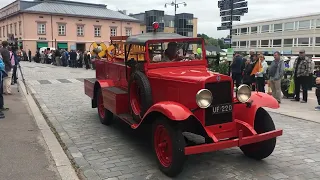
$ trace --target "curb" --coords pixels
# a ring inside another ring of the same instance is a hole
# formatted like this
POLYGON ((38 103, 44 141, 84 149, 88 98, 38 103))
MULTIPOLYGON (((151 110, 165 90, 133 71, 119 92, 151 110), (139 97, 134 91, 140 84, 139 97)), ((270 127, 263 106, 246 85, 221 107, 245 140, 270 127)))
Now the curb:
POLYGON ((318 122, 311 120, 305 119, 298 117, 293 116, 279 112, 270 111, 269 109, 269 112, 276 114, 277 114, 289 117, 301 120, 310 122, 320 124, 320 122, 318 122))
POLYGON ((41 109, 33 96, 34 95, 34 91, 32 88, 28 88, 29 94, 26 93, 26 88, 24 84, 20 79, 19 82, 20 90, 22 91, 25 98, 26 99, 33 116, 40 131, 46 143, 57 168, 57 170, 62 180, 79 180, 79 178, 77 174, 65 152, 59 142, 57 135, 53 129, 49 126, 41 110, 41 109))

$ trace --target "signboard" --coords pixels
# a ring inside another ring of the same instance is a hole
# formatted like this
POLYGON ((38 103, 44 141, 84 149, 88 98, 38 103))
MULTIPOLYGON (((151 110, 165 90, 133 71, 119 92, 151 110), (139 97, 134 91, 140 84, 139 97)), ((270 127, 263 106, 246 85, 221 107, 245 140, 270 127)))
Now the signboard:
MULTIPOLYGON (((232 0, 220 0, 222 1, 218 1, 218 8, 220 8, 224 5, 227 4, 231 4, 231 2, 232 0)), ((233 4, 234 3, 238 3, 239 2, 246 1, 244 0, 233 0, 233 4)))
POLYGON ((232 16, 232 18, 231 20, 231 16, 224 16, 226 17, 221 17, 221 21, 232 21, 230 20, 235 21, 240 21, 240 16, 232 16))
MULTIPOLYGON (((247 8, 237 9, 233 10, 233 13, 232 14, 236 16, 241 16, 245 14, 246 13, 248 13, 248 8, 246 7, 247 8)), ((230 17, 231 13, 231 10, 227 11, 224 11, 220 12, 220 16, 227 16, 229 15, 230 17)))
POLYGON ((222 27, 217 27, 217 30, 226 30, 231 29, 231 27, 221 26, 222 27))
POLYGON ((76 45, 70 45, 70 50, 76 50, 76 45))
POLYGON ((231 42, 232 44, 231 39, 227 38, 228 39, 224 39, 224 44, 231 44, 231 42))
POLYGON ((233 61, 233 56, 234 52, 233 48, 228 48, 227 53, 227 61, 233 61))
POLYGON ((224 22, 220 24, 222 25, 220 26, 224 26, 229 27, 231 26, 231 22, 224 22))
MULTIPOLYGON (((249 2, 245 1, 240 3, 234 4, 233 5, 233 9, 241 8, 246 7, 247 7, 248 3, 249 2)), ((231 4, 225 3, 227 4, 223 4, 220 8, 221 11, 227 10, 231 9, 232 4, 231 4)))

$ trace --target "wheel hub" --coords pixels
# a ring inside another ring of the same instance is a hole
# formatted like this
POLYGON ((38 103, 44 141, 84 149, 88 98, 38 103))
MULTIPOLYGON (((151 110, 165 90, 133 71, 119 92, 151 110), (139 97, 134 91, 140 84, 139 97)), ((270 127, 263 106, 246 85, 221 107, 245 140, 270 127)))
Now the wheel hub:
POLYGON ((156 128, 154 135, 154 145, 157 156, 161 165, 165 167, 169 167, 171 165, 172 161, 172 142, 168 132, 163 125, 158 125, 156 128))

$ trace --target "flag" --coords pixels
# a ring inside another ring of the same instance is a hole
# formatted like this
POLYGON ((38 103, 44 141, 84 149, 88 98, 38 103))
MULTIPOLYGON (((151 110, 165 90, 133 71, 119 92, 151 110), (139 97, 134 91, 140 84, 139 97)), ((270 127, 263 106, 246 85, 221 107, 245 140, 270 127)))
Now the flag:
POLYGON ((256 60, 258 61, 256 62, 254 67, 251 73, 251 75, 255 75, 257 73, 262 71, 262 64, 260 60, 256 60))

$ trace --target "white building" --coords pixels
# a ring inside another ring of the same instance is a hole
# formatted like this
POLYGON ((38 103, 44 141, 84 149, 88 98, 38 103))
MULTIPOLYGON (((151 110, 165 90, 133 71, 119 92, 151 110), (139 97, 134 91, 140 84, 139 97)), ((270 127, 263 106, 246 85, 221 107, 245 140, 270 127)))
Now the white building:
POLYGON ((300 49, 304 49, 306 52, 306 54, 315 57, 320 57, 320 13, 316 14, 313 14, 301 16, 284 18, 278 19, 272 19, 268 20, 242 24, 237 24, 233 26, 233 34, 232 45, 235 51, 247 52, 253 49, 258 52, 268 52, 268 54, 273 54, 273 52, 278 51, 285 55, 298 55, 300 49))

